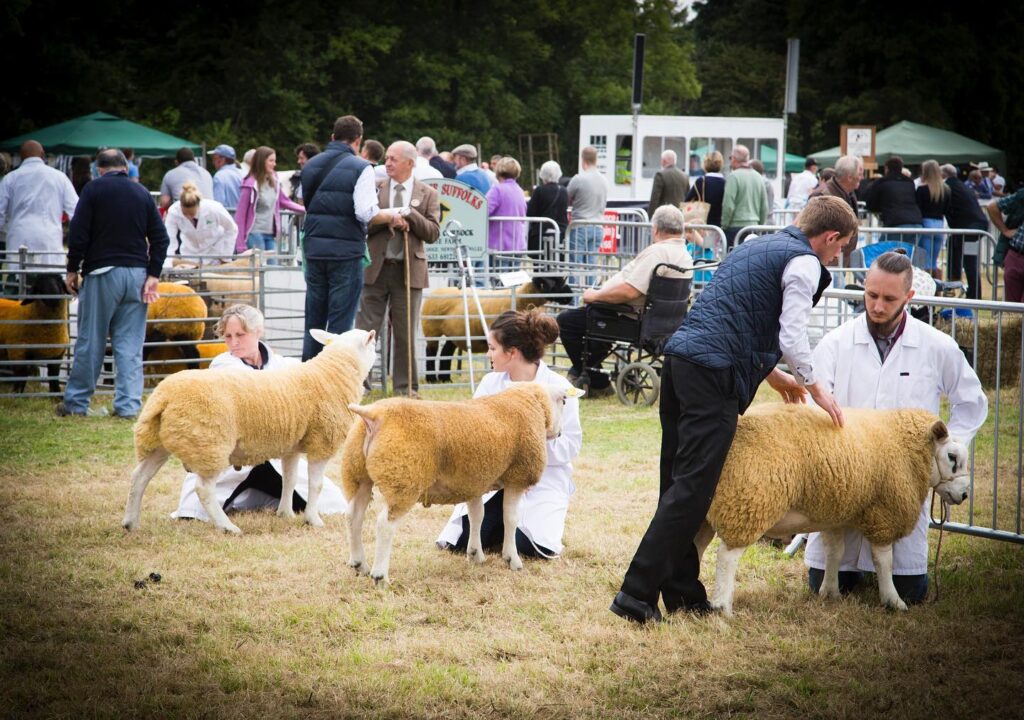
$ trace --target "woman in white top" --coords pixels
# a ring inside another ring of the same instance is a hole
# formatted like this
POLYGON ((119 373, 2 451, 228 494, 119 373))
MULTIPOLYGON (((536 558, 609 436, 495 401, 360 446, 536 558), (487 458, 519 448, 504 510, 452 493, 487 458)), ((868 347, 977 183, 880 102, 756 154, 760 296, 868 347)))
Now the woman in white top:
MULTIPOLYGON (((237 368, 241 371, 281 369, 300 362, 294 358, 288 358, 275 354, 261 339, 265 319, 256 308, 240 304, 227 307, 216 326, 216 334, 224 340, 229 350, 212 360, 210 368, 237 368)), ((273 459, 256 466, 244 466, 240 469, 229 468, 216 479, 215 492, 217 501, 226 511, 259 509, 278 506, 282 490, 282 467, 279 459, 273 459)), ((172 518, 210 520, 196 493, 198 475, 188 472, 185 477, 177 510, 171 514, 172 518)), ((325 476, 318 504, 320 514, 343 513, 347 508, 347 504, 339 487, 325 476)), ((308 468, 305 458, 300 458, 293 508, 297 512, 303 511, 308 493, 308 468)))
POLYGON ((185 182, 178 201, 171 205, 166 215, 165 224, 170 241, 172 254, 181 255, 189 259, 202 255, 201 263, 218 263, 230 259, 234 253, 237 225, 222 204, 212 199, 203 199, 195 183, 185 182))
MULTIPOLYGON (((563 552, 562 538, 570 497, 575 491, 572 475, 572 461, 581 450, 582 436, 577 398, 568 398, 562 414, 562 431, 560 437, 547 441, 547 464, 539 482, 525 493, 519 507, 519 522, 516 534, 517 549, 522 556, 552 558, 563 552)), ((558 326, 553 318, 536 309, 529 311, 506 311, 494 321, 487 336, 489 358, 494 370, 483 378, 475 393, 476 398, 500 393, 513 382, 534 381, 568 389, 572 387, 566 379, 549 369, 541 360, 546 347, 558 338, 558 326)), ((500 548, 503 540, 502 490, 484 495, 485 512, 480 533, 484 549, 500 548)), ((458 505, 437 540, 438 547, 464 552, 468 541, 468 524, 467 509, 464 503, 458 505)))

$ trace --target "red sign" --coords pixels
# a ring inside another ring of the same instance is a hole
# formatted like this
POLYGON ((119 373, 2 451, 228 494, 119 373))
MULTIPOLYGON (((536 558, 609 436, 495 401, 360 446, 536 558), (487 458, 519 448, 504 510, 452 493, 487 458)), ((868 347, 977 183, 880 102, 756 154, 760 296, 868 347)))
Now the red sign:
MULTIPOLYGON (((603 254, 616 254, 619 237, 619 227, 616 225, 603 226, 603 235, 600 247, 599 252, 603 254)), ((619 213, 613 210, 606 210, 604 213, 604 219, 616 222, 619 220, 619 213)))

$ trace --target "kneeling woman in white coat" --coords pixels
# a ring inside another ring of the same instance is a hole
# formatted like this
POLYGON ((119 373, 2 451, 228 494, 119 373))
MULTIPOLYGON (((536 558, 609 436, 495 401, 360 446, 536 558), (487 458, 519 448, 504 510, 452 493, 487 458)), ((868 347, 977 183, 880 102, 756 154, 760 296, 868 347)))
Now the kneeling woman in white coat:
MULTIPOLYGON (((560 437, 547 441, 547 464, 539 482, 525 493, 519 507, 519 522, 516 534, 517 549, 521 556, 552 558, 563 552, 562 538, 570 497, 576 491, 572 479, 572 463, 583 445, 577 398, 568 398, 562 414, 562 431, 560 437)), ((494 321, 487 336, 488 348, 487 356, 495 370, 483 378, 474 396, 483 397, 501 392, 513 382, 534 381, 567 389, 572 387, 568 381, 548 368, 541 360, 545 349, 558 338, 558 326, 553 318, 539 310, 505 312, 494 321)), ((503 541, 502 490, 484 495, 485 512, 480 532, 484 549, 499 548, 503 541)), ((451 518, 437 539, 438 547, 464 552, 469 539, 467 508, 464 503, 456 506, 451 518)))
MULTIPOLYGON (((264 327, 264 318, 256 308, 240 304, 227 307, 216 326, 216 334, 224 340, 229 351, 219 355, 211 361, 210 368, 236 368, 244 372, 283 368, 291 364, 298 364, 299 360, 276 355, 261 339, 264 327)), ((282 467, 279 459, 273 459, 256 466, 244 466, 238 470, 230 468, 222 473, 217 479, 215 490, 217 501, 225 511, 258 509, 278 506, 282 490, 282 467)), ((210 520, 195 491, 198 477, 195 473, 186 473, 177 510, 171 514, 171 518, 210 520)), ((347 508, 347 504, 339 487, 325 477, 318 503, 320 514, 343 513, 347 508)), ((308 470, 306 459, 301 457, 298 464, 298 479, 293 500, 293 509, 300 513, 305 507, 305 500, 308 494, 308 470)))

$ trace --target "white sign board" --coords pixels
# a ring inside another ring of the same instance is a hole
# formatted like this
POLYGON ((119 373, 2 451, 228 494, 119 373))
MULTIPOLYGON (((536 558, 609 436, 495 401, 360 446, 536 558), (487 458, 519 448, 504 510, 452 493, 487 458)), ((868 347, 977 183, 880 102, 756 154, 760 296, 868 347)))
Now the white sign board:
POLYGON ((444 230, 448 221, 456 220, 462 227, 453 231, 466 250, 469 259, 480 260, 487 256, 488 221, 486 197, 476 189, 460 181, 447 179, 428 179, 423 182, 435 188, 439 194, 441 235, 435 243, 426 245, 428 260, 434 262, 456 262, 455 238, 446 236, 444 230))

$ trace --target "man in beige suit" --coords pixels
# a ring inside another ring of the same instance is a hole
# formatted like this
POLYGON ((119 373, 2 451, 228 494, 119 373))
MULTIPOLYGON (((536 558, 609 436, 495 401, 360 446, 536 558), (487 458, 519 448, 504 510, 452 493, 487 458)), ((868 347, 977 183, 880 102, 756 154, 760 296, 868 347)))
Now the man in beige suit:
POLYGON ((356 320, 356 328, 382 331, 383 321, 389 311, 393 330, 393 389, 395 393, 416 395, 418 384, 415 358, 411 353, 419 321, 422 290, 429 285, 425 243, 434 243, 439 237, 440 206, 437 191, 413 178, 417 152, 413 144, 398 140, 388 148, 385 158, 387 179, 378 184, 378 200, 381 213, 391 213, 390 223, 371 224, 367 241, 372 263, 364 270, 364 288, 356 320))

